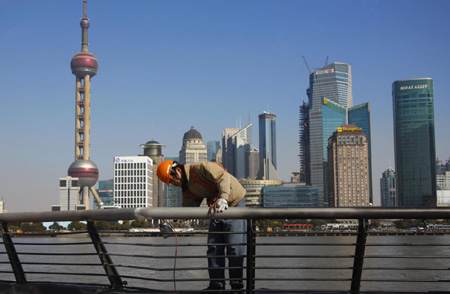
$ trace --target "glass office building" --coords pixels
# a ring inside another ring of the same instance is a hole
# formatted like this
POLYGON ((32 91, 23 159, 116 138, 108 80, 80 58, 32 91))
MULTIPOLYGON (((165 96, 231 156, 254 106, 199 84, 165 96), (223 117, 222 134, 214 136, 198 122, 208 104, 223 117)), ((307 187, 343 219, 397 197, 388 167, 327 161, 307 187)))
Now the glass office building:
POLYGON ((279 186, 267 186, 263 188, 263 207, 271 208, 280 207, 317 207, 319 203, 319 196, 317 186, 302 185, 296 184, 294 185, 286 184, 279 186))
POLYGON ((220 148, 220 141, 216 141, 215 140, 211 141, 208 141, 207 144, 207 161, 215 161, 216 155, 218 151, 220 148))
MULTIPOLYGON (((108 179, 110 180, 100 180, 98 183, 98 187, 97 192, 99 196, 99 197, 103 203, 103 206, 108 206, 110 207, 115 205, 114 200, 114 183, 113 179, 108 179)), ((95 210, 98 206, 98 202, 94 197, 94 206, 95 210)))
POLYGON ((368 147, 369 181, 369 192, 370 202, 373 203, 372 165, 371 146, 371 140, 370 117, 370 103, 368 102, 349 108, 348 111, 348 124, 353 124, 360 128, 362 128, 362 132, 366 135, 366 139, 368 147))
POLYGON ((421 79, 400 80, 394 82, 392 87, 394 131, 395 163, 398 206, 403 207, 413 207, 436 206, 436 162, 435 139, 434 112, 433 80, 430 78, 423 78, 421 79))
POLYGON ((311 185, 318 186, 319 192, 319 206, 328 206, 327 177, 327 153, 328 139, 338 127, 346 123, 346 108, 333 101, 329 100, 325 97, 322 97, 321 106, 322 104, 321 111, 310 114, 310 126, 309 133, 310 164, 311 166, 310 173, 311 185))
POLYGON ((382 177, 380 180, 380 192, 381 206, 384 207, 396 207, 397 205, 396 197, 395 180, 395 171, 390 167, 382 173, 382 177))
POLYGON ((320 105, 322 97, 328 97, 328 99, 345 107, 353 107, 352 84, 352 80, 351 65, 349 64, 336 62, 326 66, 310 74, 310 87, 307 92, 308 94, 310 108, 316 109, 320 109, 320 105))
POLYGON ((267 159, 271 161, 273 166, 277 169, 276 144, 276 115, 268 112, 263 112, 265 113, 259 115, 259 141, 260 163, 260 167, 264 166, 264 163, 267 159))
POLYGON ((301 161, 309 163, 309 170, 304 171, 308 174, 304 177, 310 179, 310 184, 318 186, 319 192, 319 206, 327 206, 327 192, 326 174, 327 168, 326 162, 327 152, 327 140, 339 126, 346 123, 346 108, 353 106, 351 65, 343 63, 332 63, 310 74, 310 86, 307 91, 308 99, 308 115, 306 116, 309 122, 304 122, 308 127, 308 132, 306 145, 305 152, 309 158, 301 161))
MULTIPOLYGON (((164 194, 163 200, 164 198, 163 206, 166 207, 181 207, 182 205, 182 193, 181 188, 173 185, 168 185, 164 184, 164 189, 163 196, 164 194)), ((165 157, 164 160, 166 160, 179 161, 179 157, 165 157)))
POLYGON ((328 200, 327 154, 328 138, 335 132, 339 126, 346 124, 353 124, 361 128, 367 139, 369 151, 369 159, 370 199, 372 199, 371 162, 370 108, 368 102, 357 106, 353 106, 351 65, 344 63, 333 63, 314 72, 310 76, 310 86, 307 90, 308 100, 308 104, 301 105, 300 112, 300 159, 301 165, 300 169, 304 174, 302 176, 308 184, 318 186, 319 192, 319 206, 328 206, 328 200))

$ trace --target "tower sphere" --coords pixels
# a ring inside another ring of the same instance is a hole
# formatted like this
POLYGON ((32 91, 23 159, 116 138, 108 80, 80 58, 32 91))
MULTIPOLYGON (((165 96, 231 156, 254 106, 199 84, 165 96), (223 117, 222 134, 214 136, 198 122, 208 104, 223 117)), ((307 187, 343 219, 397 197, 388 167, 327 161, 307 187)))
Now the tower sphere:
POLYGON ((80 26, 83 28, 89 28, 90 24, 88 19, 86 18, 82 18, 81 23, 80 21, 80 26))
POLYGON ((90 160, 85 160, 81 159, 73 162, 70 166, 68 170, 68 176, 75 177, 79 178, 79 183, 80 187, 91 187, 95 185, 97 181, 99 176, 99 172, 97 167, 95 163, 90 160))
POLYGON ((73 57, 71 61, 71 65, 72 73, 78 77, 83 79, 85 75, 90 75, 91 78, 97 74, 98 66, 98 62, 96 58, 92 53, 88 52, 79 52, 73 57))

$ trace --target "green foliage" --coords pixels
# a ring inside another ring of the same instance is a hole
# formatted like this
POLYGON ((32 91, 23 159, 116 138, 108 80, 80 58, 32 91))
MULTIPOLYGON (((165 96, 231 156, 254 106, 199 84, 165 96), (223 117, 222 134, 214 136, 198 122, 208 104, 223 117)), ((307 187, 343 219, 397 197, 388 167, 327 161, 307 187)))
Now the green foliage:
POLYGON ((20 226, 16 225, 8 225, 8 230, 12 232, 16 232, 16 231, 20 230, 20 226))
POLYGON ((399 220, 392 222, 395 224, 396 228, 401 229, 408 229, 411 227, 415 227, 419 224, 419 220, 411 219, 401 219, 403 220, 399 220))
POLYGON ((78 231, 85 230, 87 229, 87 225, 78 221, 72 221, 68 226, 68 230, 73 231, 78 231))
POLYGON ((126 220, 128 221, 123 221, 123 223, 122 224, 118 223, 112 226, 111 229, 114 230, 129 230, 131 227, 130 221, 126 220))
POLYGON ((37 223, 26 223, 22 224, 21 228, 23 232, 44 232, 47 230, 45 226, 41 223, 39 222, 37 223))
POLYGON ((111 224, 109 222, 103 221, 97 221, 96 220, 95 225, 98 231, 99 230, 110 230, 111 228, 111 224))
POLYGON ((60 231, 65 229, 65 227, 60 225, 56 222, 53 223, 53 224, 49 226, 49 229, 52 230, 56 231, 60 231))
POLYGON ((146 220, 138 221, 140 220, 136 220, 132 222, 131 223, 131 227, 134 228, 148 228, 149 226, 146 220))
POLYGON ((314 219, 309 222, 309 223, 313 225, 313 229, 317 230, 321 229, 322 225, 326 225, 328 222, 327 220, 321 219, 314 219))

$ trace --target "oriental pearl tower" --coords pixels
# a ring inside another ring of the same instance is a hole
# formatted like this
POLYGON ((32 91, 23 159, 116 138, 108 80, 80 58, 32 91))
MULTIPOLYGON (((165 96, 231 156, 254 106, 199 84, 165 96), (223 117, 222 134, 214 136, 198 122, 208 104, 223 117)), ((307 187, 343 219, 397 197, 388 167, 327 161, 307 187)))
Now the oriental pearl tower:
POLYGON ((97 181, 99 176, 99 172, 95 163, 90 160, 90 79, 97 74, 98 66, 98 62, 95 56, 88 51, 88 29, 90 25, 87 15, 87 0, 83 0, 83 17, 80 23, 82 30, 81 52, 75 54, 71 61, 71 68, 72 72, 76 77, 76 101, 75 105, 76 109, 75 118, 75 161, 69 166, 68 173, 69 176, 79 178, 80 192, 79 204, 84 204, 87 210, 90 208, 89 190, 101 206, 103 204, 93 186, 97 181))

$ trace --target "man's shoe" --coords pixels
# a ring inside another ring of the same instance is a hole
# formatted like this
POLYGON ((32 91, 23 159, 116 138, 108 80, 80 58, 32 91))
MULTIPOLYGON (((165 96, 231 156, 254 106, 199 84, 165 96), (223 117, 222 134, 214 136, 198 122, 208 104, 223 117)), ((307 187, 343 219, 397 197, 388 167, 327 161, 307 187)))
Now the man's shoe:
POLYGON ((210 284, 208 288, 204 289, 205 293, 224 293, 225 286, 220 284, 221 283, 213 283, 215 284, 210 284))
POLYGON ((231 284, 231 289, 232 289, 230 293, 233 294, 245 294, 245 290, 243 288, 243 284, 231 284))

